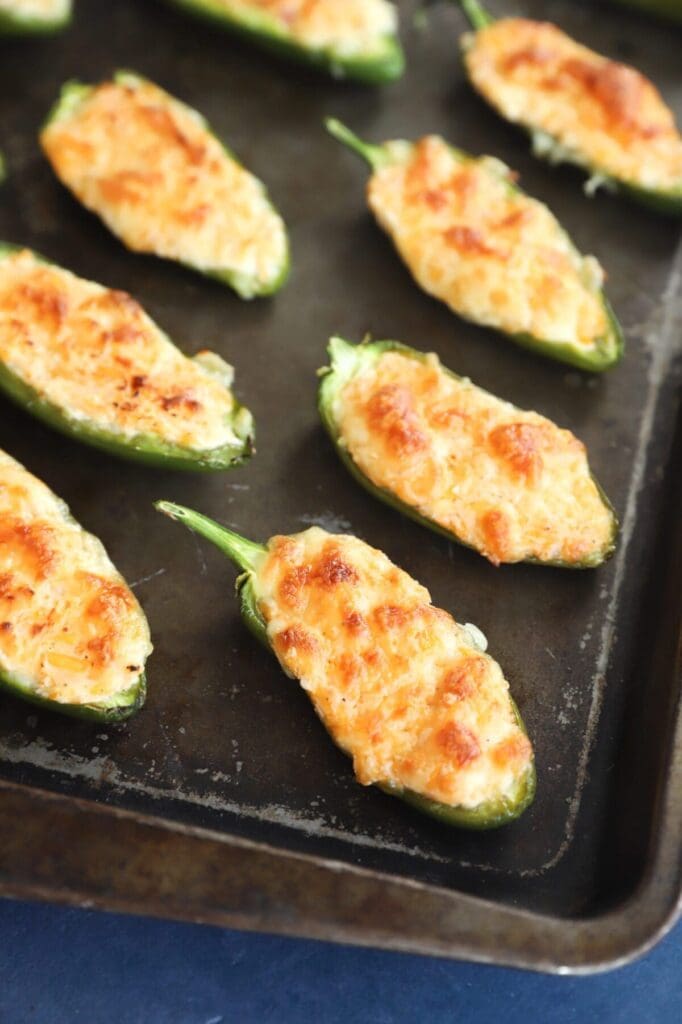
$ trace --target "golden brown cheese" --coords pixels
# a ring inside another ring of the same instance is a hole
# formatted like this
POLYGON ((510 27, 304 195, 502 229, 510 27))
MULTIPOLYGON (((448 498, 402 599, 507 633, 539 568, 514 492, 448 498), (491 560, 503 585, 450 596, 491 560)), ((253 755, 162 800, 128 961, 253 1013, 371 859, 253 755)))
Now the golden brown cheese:
POLYGON ((494 564, 531 559, 577 563, 606 551, 612 538, 615 523, 590 475, 585 449, 574 435, 534 412, 525 412, 444 371, 435 355, 428 356, 427 363, 388 351, 356 373, 335 398, 334 415, 344 445, 359 468, 372 481, 485 555, 494 564))
POLYGON ((431 606, 429 592, 379 552, 352 536, 331 535, 316 526, 296 536, 272 538, 257 577, 257 591, 270 642, 286 672, 298 678, 335 741, 352 756, 356 775, 362 784, 381 783, 412 790, 437 801, 470 808, 511 792, 532 759, 531 745, 517 722, 508 696, 508 685, 497 663, 474 646, 471 634, 442 610, 431 606))
POLYGON ((64 408, 73 420, 87 420, 101 428, 131 437, 140 434, 157 435, 167 442, 206 451, 236 441, 230 421, 234 400, 227 386, 173 346, 133 298, 123 292, 110 290, 41 261, 25 249, 0 260, 0 361, 49 402, 64 408))
POLYGON ((199 115, 151 83, 128 76, 123 81, 106 82, 94 88, 69 117, 50 121, 41 133, 41 143, 58 176, 88 209, 95 211, 129 248, 179 260, 209 273, 228 270, 264 283, 274 280, 286 259, 287 245, 284 224, 269 203, 261 183, 227 154, 219 141, 208 130, 199 115))
POLYGON ((501 20, 465 38, 465 62, 474 85, 508 120, 537 127, 556 139, 570 155, 584 154, 578 162, 586 163, 614 177, 647 189, 664 190, 682 189, 682 140, 673 116, 653 84, 634 68, 609 60, 574 41, 553 24, 513 18, 501 20))
POLYGON ((387 231, 422 289, 442 300, 462 316, 511 333, 525 333, 544 340, 560 343, 580 343, 587 353, 609 329, 601 296, 602 271, 594 257, 580 257, 550 211, 542 203, 511 189, 503 166, 490 158, 460 160, 440 137, 428 136, 411 148, 408 159, 387 164, 374 172, 368 184, 368 202, 381 226, 387 231))
POLYGON ((330 49, 339 57, 350 57, 370 55, 385 37, 395 33, 397 26, 397 12, 393 5, 383 0, 276 0, 211 0, 210 10, 244 18, 254 13, 267 19, 276 33, 285 35, 297 43, 312 49, 330 49))
POLYGON ((5 453, 0 451, 0 671, 27 685, 40 697, 68 704, 100 703, 135 684, 152 647, 146 620, 132 592, 110 561, 101 543, 72 520, 65 505, 42 483, 5 453))

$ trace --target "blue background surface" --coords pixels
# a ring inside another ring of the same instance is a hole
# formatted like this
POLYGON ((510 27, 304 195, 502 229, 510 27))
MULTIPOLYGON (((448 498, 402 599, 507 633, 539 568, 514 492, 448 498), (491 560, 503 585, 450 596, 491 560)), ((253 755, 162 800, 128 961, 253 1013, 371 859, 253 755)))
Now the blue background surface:
POLYGON ((682 1021, 682 922, 645 958, 615 972, 585 978, 549 977, 517 971, 321 943, 70 909, 0 900, 0 1024, 198 1024, 308 1024, 406 1024, 417 1021, 431 1024, 562 1022, 656 1024, 682 1021))

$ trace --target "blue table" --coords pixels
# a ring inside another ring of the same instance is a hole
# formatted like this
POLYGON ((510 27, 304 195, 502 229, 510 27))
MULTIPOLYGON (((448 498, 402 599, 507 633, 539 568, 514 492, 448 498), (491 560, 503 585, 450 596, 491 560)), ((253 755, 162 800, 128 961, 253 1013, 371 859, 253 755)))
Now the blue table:
POLYGON ((516 971, 320 943, 33 904, 0 900, 0 1024, 215 1024, 413 1024, 488 1024, 534 1024, 599 1021, 603 1024, 665 1024, 682 1021, 682 923, 645 958, 619 971, 587 978, 548 977, 516 971))

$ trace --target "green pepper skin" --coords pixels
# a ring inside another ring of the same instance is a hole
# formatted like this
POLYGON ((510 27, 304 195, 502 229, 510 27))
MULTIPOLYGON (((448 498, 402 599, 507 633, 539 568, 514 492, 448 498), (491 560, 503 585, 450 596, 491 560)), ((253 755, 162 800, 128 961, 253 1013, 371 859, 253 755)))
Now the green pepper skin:
MULTIPOLYGON (((14 402, 52 428, 74 439, 119 457, 152 466, 169 469, 212 472, 227 470, 240 465, 249 459, 254 450, 254 430, 253 419, 249 410, 235 402, 233 410, 233 428, 240 440, 240 444, 228 444, 215 449, 197 450, 166 442, 154 435, 140 434, 131 437, 105 429, 95 423, 70 415, 67 409, 49 401, 15 374, 0 360, 0 389, 14 402)), ((0 274, 3 259, 23 247, 0 242, 0 274)), ((32 253, 38 260, 50 264, 48 260, 38 254, 32 253)))
POLYGON ((112 725, 125 721, 142 707, 146 698, 146 677, 143 671, 132 686, 118 694, 107 704, 67 704, 41 697, 34 693, 12 675, 0 671, 0 688, 11 695, 45 710, 57 712, 70 717, 112 725))
MULTIPOLYGON (((266 624, 258 607, 255 583, 256 573, 268 553, 265 546, 251 542, 201 514, 182 506, 166 501, 157 501, 154 508, 215 544, 242 572, 235 583, 239 597, 241 614, 248 628, 260 643, 272 652, 266 624)), ((377 788, 406 802, 421 812, 449 826, 480 830, 491 829, 510 823, 518 818, 533 800, 536 788, 536 774, 533 760, 520 778, 513 792, 506 798, 484 802, 473 808, 449 805, 426 798, 415 792, 386 784, 377 783, 377 788)), ((526 732, 516 704, 512 701, 514 712, 520 727, 526 732)), ((349 753, 340 746, 344 753, 349 753)))
MULTIPOLYGON (((624 335, 604 292, 600 289, 600 299, 608 324, 608 333, 596 341, 592 351, 586 352, 581 345, 543 339, 523 332, 509 333, 496 326, 491 328, 521 346, 545 356, 589 372, 601 372, 615 366, 622 357, 624 349, 624 335)), ((328 118, 324 123, 331 135, 360 155, 374 171, 393 162, 399 162, 401 158, 388 144, 381 145, 365 143, 336 119, 328 118)), ((453 146, 448 148, 460 162, 475 161, 475 157, 453 146)), ((510 182, 505 182, 511 193, 525 195, 522 189, 510 182)), ((571 247, 576 250, 567 234, 563 233, 571 247)), ((409 147, 411 143, 401 142, 401 147, 409 147)))
MULTIPOLYGON (((368 342, 354 345, 339 337, 332 337, 328 349, 331 365, 318 371, 321 381, 318 392, 318 409, 323 424, 341 460, 354 478, 373 496, 403 514, 434 532, 472 550, 476 550, 459 536, 405 503, 394 494, 374 484, 364 473, 353 459, 340 434, 339 426, 334 416, 333 409, 335 397, 351 379, 359 365, 364 362, 373 362, 387 351, 393 351, 420 362, 426 362, 426 354, 398 342, 387 340, 368 342)), ((584 560, 577 562, 531 558, 524 560, 527 564, 573 569, 591 569, 602 564, 611 557, 615 549, 619 526, 613 507, 597 481, 592 477, 602 501, 611 514, 613 522, 612 532, 607 547, 602 551, 584 560)), ((456 380, 463 379, 447 367, 441 365, 441 370, 456 380)))
MULTIPOLYGON (((171 260, 191 270, 231 288, 243 299, 249 300, 258 297, 268 297, 278 292, 288 279, 291 265, 289 245, 287 236, 284 258, 276 274, 268 281, 258 281, 253 277, 230 268, 209 270, 178 259, 171 260)), ((53 123, 70 118, 93 91, 95 87, 71 79, 62 86, 59 97, 50 110, 42 126, 43 130, 53 123)), ((129 83, 133 85, 147 81, 144 77, 132 72, 121 69, 114 74, 113 79, 118 85, 129 83)), ((212 130, 202 115, 194 111, 203 128, 218 141, 226 156, 240 166, 243 166, 236 156, 212 130)), ((274 213, 280 215, 268 198, 268 204, 274 213)))
MULTIPOLYGON (((530 136, 533 154, 553 165, 568 163, 578 167, 591 175, 585 185, 586 194, 591 195, 601 187, 610 192, 620 194, 651 210, 661 214, 678 217, 682 216, 682 180, 677 188, 669 191, 644 188, 626 179, 617 178, 594 165, 579 152, 569 151, 556 139, 543 131, 538 131, 529 123, 519 121, 514 123, 530 136)), ((495 20, 487 13, 478 0, 452 0, 460 5, 475 31, 484 28, 495 20)), ((669 6, 659 0, 641 0, 642 7, 669 6)), ((678 3, 677 18, 682 21, 682 7, 678 3)), ((640 0, 626 0, 639 5, 640 0)))
POLYGON ((310 48, 295 41, 271 24, 265 15, 257 11, 240 15, 228 12, 208 0, 166 0, 170 5, 211 24, 235 34, 280 57, 320 69, 339 79, 347 78, 368 85, 380 85, 389 83, 401 77, 405 64, 403 51, 398 37, 393 35, 383 37, 381 50, 372 57, 348 57, 335 55, 333 48, 310 48))
POLYGON ((0 11, 0 36, 29 36, 50 35, 64 29, 70 24, 72 16, 71 2, 69 3, 63 15, 57 18, 47 18, 34 15, 22 15, 18 12, 0 11))

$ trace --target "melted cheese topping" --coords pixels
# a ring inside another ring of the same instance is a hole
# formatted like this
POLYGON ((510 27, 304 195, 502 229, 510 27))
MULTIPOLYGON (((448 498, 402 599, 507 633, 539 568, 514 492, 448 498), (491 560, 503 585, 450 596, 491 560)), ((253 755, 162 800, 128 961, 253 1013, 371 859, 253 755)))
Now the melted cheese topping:
POLYGON ((307 48, 333 51, 337 57, 346 58, 369 55, 378 50, 386 37, 394 34, 397 29, 397 13, 395 7, 386 0, 316 0, 199 0, 199 5, 214 13, 222 13, 249 22, 255 15, 275 33, 307 48))
POLYGON ((296 536, 272 538, 257 578, 258 604, 267 623, 268 636, 284 669, 300 681, 334 740, 352 756, 356 775, 362 784, 381 783, 408 789, 443 803, 471 807, 509 793, 532 761, 531 745, 517 723, 508 695, 508 685, 497 663, 473 646, 471 635, 445 612, 432 606, 428 591, 376 550, 354 537, 333 535, 314 527, 296 536))
POLYGON ((600 556, 611 543, 615 523, 590 475, 585 449, 574 435, 534 412, 523 412, 464 380, 445 373, 435 355, 430 355, 425 363, 394 352, 386 352, 369 365, 365 362, 336 397, 333 412, 344 445, 360 469, 376 485, 388 491, 486 556, 493 564, 531 559, 576 563, 600 556))
POLYGON ((70 420, 83 421, 127 437, 152 434, 166 442, 202 451, 238 442, 230 423, 234 402, 230 389, 173 346, 138 304, 124 292, 108 290, 59 268, 39 262, 30 251, 23 250, 0 260, 0 361, 43 398, 64 410, 70 420))
POLYGON ((70 10, 71 0, 0 0, 0 13, 5 12, 23 19, 31 19, 35 18, 47 21, 59 21, 65 17, 70 10))
POLYGON ((5 453, 0 451, 0 669, 43 698, 70 704, 101 703, 136 683, 152 647, 145 617, 135 598, 107 556, 101 543, 72 520, 65 505, 42 483, 5 453))
POLYGON ((465 61, 473 84, 506 119, 538 129, 558 140, 569 159, 595 167, 618 179, 650 190, 682 190, 682 140, 673 116, 653 84, 634 68, 607 59, 574 41, 552 24, 521 19, 503 19, 465 39, 465 61))
POLYGON ((544 341, 579 344, 587 353, 607 331, 607 319, 599 291, 602 280, 601 268, 593 257, 580 257, 552 214, 543 204, 510 188, 506 168, 490 158, 462 161, 439 137, 426 137, 407 150, 407 159, 383 166, 370 177, 367 199, 379 223, 389 234, 422 289, 447 303, 459 315, 510 333, 525 333, 544 341))
POLYGON ((107 82, 91 90, 69 115, 49 122, 41 134, 42 145, 58 176, 88 209, 95 211, 130 249, 176 259, 208 273, 232 272, 254 280, 253 293, 275 282, 287 260, 287 245, 284 223, 269 203, 262 184, 228 155, 198 114, 151 83, 128 76, 121 82, 107 82))

